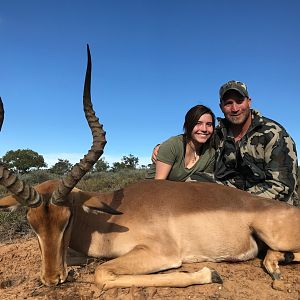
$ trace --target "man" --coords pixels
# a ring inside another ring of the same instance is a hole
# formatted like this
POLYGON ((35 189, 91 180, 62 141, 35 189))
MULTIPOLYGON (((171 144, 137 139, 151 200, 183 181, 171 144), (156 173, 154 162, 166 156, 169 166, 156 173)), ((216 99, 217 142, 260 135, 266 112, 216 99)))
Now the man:
POLYGON ((216 133, 217 149, 216 154, 215 179, 223 184, 239 188, 259 196, 276 199, 298 206, 297 185, 297 180, 298 166, 296 148, 293 140, 282 126, 276 122, 260 115, 256 110, 251 109, 251 102, 246 85, 241 82, 232 80, 222 85, 219 92, 220 96, 220 107, 224 115, 225 119, 219 119, 219 124, 216 133))
MULTIPOLYGON (((265 117, 255 110, 251 109, 251 102, 246 85, 241 82, 232 80, 222 85, 219 92, 220 96, 220 106, 225 118, 219 118, 219 124, 215 130, 216 148, 216 159, 214 177, 217 182, 226 185, 238 188, 259 196, 276 199, 298 206, 299 202, 297 194, 297 186, 298 166, 296 148, 293 140, 282 126, 276 122, 265 117)), ((152 158, 155 162, 158 146, 153 153, 152 158)))

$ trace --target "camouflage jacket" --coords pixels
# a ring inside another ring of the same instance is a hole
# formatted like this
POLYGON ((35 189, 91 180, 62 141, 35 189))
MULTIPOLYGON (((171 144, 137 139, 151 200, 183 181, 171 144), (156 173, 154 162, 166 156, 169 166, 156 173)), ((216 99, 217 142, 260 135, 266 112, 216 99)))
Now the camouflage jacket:
POLYGON ((262 116, 256 111, 252 109, 252 123, 249 129, 243 138, 236 143, 228 130, 226 119, 219 119, 219 124, 216 129, 216 160, 215 179, 220 183, 239 188, 259 196, 276 199, 298 206, 297 186, 298 166, 296 148, 295 144, 293 140, 282 126, 274 121, 262 116))

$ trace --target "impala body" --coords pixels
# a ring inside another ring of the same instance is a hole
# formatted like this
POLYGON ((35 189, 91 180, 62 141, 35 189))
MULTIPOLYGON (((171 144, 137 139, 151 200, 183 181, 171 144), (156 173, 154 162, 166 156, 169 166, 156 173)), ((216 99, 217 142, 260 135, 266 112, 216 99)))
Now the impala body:
POLYGON ((299 260, 300 244, 300 210, 287 204, 254 196, 246 192, 217 184, 193 182, 174 182, 162 180, 153 180, 136 183, 117 191, 109 193, 86 192, 75 188, 76 184, 98 159, 102 153, 105 143, 105 133, 93 111, 90 96, 91 61, 88 51, 88 64, 84 92, 84 111, 93 136, 93 144, 87 155, 60 181, 53 180, 31 187, 22 181, 4 166, 0 166, 0 183, 8 188, 13 194, 0 199, 0 207, 13 209, 25 204, 28 208, 27 218, 38 238, 42 258, 41 279, 45 285, 54 285, 64 282, 67 277, 67 268, 66 259, 68 247, 88 256, 114 258, 98 266, 95 273, 95 282, 101 288, 140 286, 184 286, 222 281, 216 271, 205 268, 193 273, 176 272, 165 274, 150 274, 163 270, 180 267, 182 263, 209 261, 244 261, 256 257, 258 252, 258 240, 263 242, 270 248, 263 262, 266 269, 274 279, 280 279, 280 271, 278 265, 280 261, 290 262, 299 260))

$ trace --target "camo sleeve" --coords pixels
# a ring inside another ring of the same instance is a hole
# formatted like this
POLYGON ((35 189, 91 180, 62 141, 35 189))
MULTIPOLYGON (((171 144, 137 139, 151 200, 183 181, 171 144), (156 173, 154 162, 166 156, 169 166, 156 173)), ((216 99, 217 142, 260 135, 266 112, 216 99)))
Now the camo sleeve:
POLYGON ((294 204, 295 200, 293 197, 297 197, 296 189, 297 187, 298 163, 295 143, 291 137, 283 130, 274 134, 266 146, 264 151, 265 161, 265 181, 257 184, 247 190, 247 191, 259 196, 271 198, 289 202, 290 204, 294 204))

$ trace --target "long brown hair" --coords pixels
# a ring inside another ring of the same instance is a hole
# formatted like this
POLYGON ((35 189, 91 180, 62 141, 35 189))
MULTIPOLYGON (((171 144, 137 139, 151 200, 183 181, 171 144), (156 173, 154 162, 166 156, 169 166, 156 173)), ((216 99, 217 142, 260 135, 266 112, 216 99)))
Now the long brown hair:
MULTIPOLYGON (((196 125, 197 124, 200 117, 205 114, 210 114, 212 118, 212 124, 214 131, 215 129, 215 116, 211 109, 203 105, 197 105, 193 107, 186 113, 185 117, 185 121, 183 126, 184 136, 187 141, 191 140, 191 136, 193 129, 196 125)), ((208 142, 209 142, 209 148, 211 148, 213 144, 212 139, 211 137, 208 142)))

